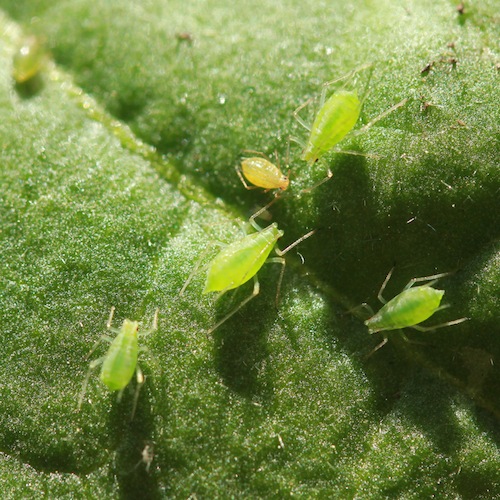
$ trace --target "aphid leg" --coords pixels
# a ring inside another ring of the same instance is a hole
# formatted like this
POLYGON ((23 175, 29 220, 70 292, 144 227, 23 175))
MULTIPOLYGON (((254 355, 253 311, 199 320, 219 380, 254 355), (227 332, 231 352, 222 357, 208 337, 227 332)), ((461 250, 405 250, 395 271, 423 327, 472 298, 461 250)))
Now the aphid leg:
POLYGON ((240 309, 251 300, 259 294, 260 290, 260 285, 257 277, 255 274, 254 279, 254 287, 251 295, 245 299, 235 308, 212 327, 207 331, 207 334, 211 334, 215 330, 231 317, 240 309))
POLYGON ((115 308, 116 307, 112 306, 110 311, 110 315, 106 324, 107 328, 110 329, 111 329, 112 320, 114 315, 115 308))
POLYGON ((418 325, 414 325, 410 327, 419 331, 424 332, 432 331, 439 328, 456 325, 464 322, 468 320, 470 318, 464 317, 459 319, 450 321, 444 323, 429 327, 426 327, 418 325))
POLYGON ((314 229, 305 234, 299 238, 294 242, 288 246, 283 250, 278 250, 280 249, 276 248, 276 252, 280 257, 284 255, 289 251, 306 239, 313 235, 316 231, 316 229, 314 229))
POLYGON ((383 112, 359 129, 351 134, 351 137, 361 134, 367 130, 376 123, 384 118, 393 112, 397 109, 403 106, 407 103, 408 99, 406 98, 404 99, 387 110, 383 112))
POLYGON ((367 354, 364 358, 365 361, 370 358, 373 354, 383 347, 388 341, 388 337, 386 336, 384 336, 383 340, 371 351, 367 354))
POLYGON ((275 302, 276 307, 278 308, 279 301, 279 297, 281 292, 281 286, 284 274, 286 263, 285 259, 281 257, 273 257, 275 258, 270 258, 266 260, 266 264, 269 263, 278 263, 282 265, 282 266, 278 280, 276 295, 275 302))
POLYGON ((139 331, 138 334, 139 337, 143 337, 147 336, 158 329, 158 322, 159 308, 156 308, 153 318, 151 326, 149 329, 143 331, 139 331))
MULTIPOLYGON (((271 162, 271 159, 264 153, 259 151, 253 150, 243 150, 244 153, 248 153, 257 155, 262 157, 270 162, 271 162)), ((277 153, 275 150, 275 157, 277 160, 277 153)))
MULTIPOLYGON (((259 189, 259 187, 257 186, 252 186, 248 185, 243 176, 240 165, 235 165, 235 169, 238 176, 240 180, 244 186, 247 190, 259 189)), ((267 191, 266 189, 265 192, 267 191)))
MULTIPOLYGON (((293 116, 297 121, 303 127, 310 132, 311 131, 311 127, 300 117, 299 112, 310 104, 314 99, 315 98, 311 97, 297 108, 293 111, 293 116)), ((291 139, 295 141, 293 137, 291 139)))
MULTIPOLYGON (((136 409, 139 395, 139 393, 145 381, 145 378, 141 369, 139 365, 137 363, 136 368, 136 388, 134 396, 133 407, 131 416, 130 420, 131 422, 134 418, 136 409)), ((121 390, 120 393, 122 392, 121 390)))
POLYGON ((333 174, 329 168, 328 168, 327 172, 327 176, 314 184, 311 186, 302 190, 301 192, 304 193, 308 193, 330 180, 333 176, 333 174))
POLYGON ((306 143, 302 140, 296 137, 290 135, 289 138, 290 141, 295 143, 299 145, 302 149, 305 149, 306 147, 306 143))
POLYGON ((211 246, 209 244, 199 256, 195 265, 185 282, 179 293, 180 296, 182 296, 194 277, 198 272, 206 256, 209 252, 211 250, 211 246))
POLYGON ((260 209, 249 218, 249 222, 252 227, 257 231, 261 231, 263 229, 256 223, 255 219, 259 217, 262 213, 266 212, 268 208, 272 206, 279 198, 275 197, 270 202, 260 209))
POLYGON ((434 275, 424 277, 416 278, 411 279, 404 288, 403 290, 406 290, 412 287, 415 283, 422 282, 429 282, 426 286, 431 286, 436 283, 439 279, 443 278, 443 277, 451 275, 453 273, 448 272, 446 273, 442 273, 434 275))
POLYGON ((317 230, 312 230, 302 236, 283 250, 278 249, 280 248, 275 247, 275 251, 278 257, 268 259, 266 262, 275 263, 281 263, 282 267, 279 278, 277 287, 276 300, 276 307, 278 307, 280 293, 281 291, 281 286, 285 269, 286 262, 283 256, 289 251, 306 239, 313 235, 317 230))
POLYGON ((372 308, 368 303, 364 302, 364 303, 358 305, 350 309, 342 314, 342 316, 349 314, 357 315, 358 311, 360 311, 364 310, 368 312, 369 316, 370 317, 371 317, 375 314, 372 308))
POLYGON ((335 150, 333 151, 337 154, 345 154, 357 156, 361 156, 366 158, 379 159, 381 158, 381 156, 377 154, 371 153, 363 153, 358 151, 350 150, 335 150))
POLYGON ((89 366, 86 376, 83 383, 81 391, 79 396, 77 408, 77 411, 80 411, 86 391, 86 390, 90 376, 95 368, 103 363, 105 359, 105 356, 102 357, 92 361, 89 366))
POLYGON ((391 277, 394 270, 394 266, 389 272, 386 277, 381 287, 377 296, 379 300, 381 303, 385 304, 388 302, 383 298, 382 294, 385 289, 386 286, 391 277))

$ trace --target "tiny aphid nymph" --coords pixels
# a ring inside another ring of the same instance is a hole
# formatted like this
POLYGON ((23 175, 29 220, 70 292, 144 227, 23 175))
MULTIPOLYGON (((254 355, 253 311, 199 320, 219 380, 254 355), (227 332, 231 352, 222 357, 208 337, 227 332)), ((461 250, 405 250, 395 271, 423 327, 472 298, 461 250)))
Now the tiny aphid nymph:
MULTIPOLYGON (((422 331, 430 331, 442 327, 455 325, 464 322, 468 318, 463 318, 428 327, 421 326, 420 323, 430 318, 433 314, 448 306, 441 306, 441 301, 445 291, 431 287, 437 280, 450 274, 444 273, 410 280, 401 293, 400 293, 388 302, 383 298, 382 294, 392 274, 392 269, 384 281, 377 297, 384 305, 378 312, 364 322, 370 333, 408 328, 412 328, 422 331), (414 286, 417 282, 427 282, 422 285, 414 286)), ((376 349, 381 348, 387 341, 386 337, 376 349)))
MULTIPOLYGON (((81 390, 78 406, 80 410, 91 373, 97 366, 101 365, 100 380, 110 391, 119 391, 119 399, 124 389, 130 382, 135 372, 136 373, 137 385, 134 401, 132 416, 134 415, 140 388, 144 382, 144 376, 138 364, 138 358, 139 352, 147 349, 138 345, 138 338, 139 322, 125 319, 120 329, 111 328, 111 324, 114 311, 114 306, 111 311, 107 326, 108 330, 117 335, 113 340, 107 335, 103 335, 95 345, 90 354, 95 350, 101 340, 110 341, 110 345, 106 355, 91 362, 81 390)), ((157 309, 151 330, 143 332, 140 335, 146 335, 157 328, 158 311, 157 309)))
POLYGON ((236 170, 239 177, 246 189, 262 188, 266 191, 273 190, 285 191, 289 185, 289 176, 285 174, 281 171, 277 154, 275 152, 276 164, 272 163, 271 160, 262 153, 248 150, 247 152, 255 153, 261 156, 256 156, 242 159, 241 166, 241 170, 237 165, 236 170), (248 186, 247 181, 252 185, 248 186))
MULTIPOLYGON (((268 208, 269 204, 250 218, 250 222, 257 232, 248 235, 224 247, 211 261, 208 266, 207 276, 203 293, 217 292, 221 295, 226 292, 242 285, 253 278, 254 286, 252 294, 241 302, 238 306, 225 316, 218 323, 208 330, 208 334, 212 332, 233 315, 248 302, 260 293, 260 285, 256 274, 266 262, 280 263, 282 267, 277 287, 276 302, 278 301, 282 279, 285 267, 285 260, 282 256, 316 231, 311 231, 301 237, 282 251, 276 247, 276 242, 284 235, 275 222, 262 230, 256 223, 255 219, 264 210, 268 208), (268 258, 274 247, 277 257, 268 258)), ((197 270, 196 266, 179 293, 182 295, 197 270)))
POLYGON ((25 38, 15 54, 13 58, 13 77, 17 84, 22 84, 32 79, 41 71, 47 60, 46 52, 39 38, 33 35, 25 38))

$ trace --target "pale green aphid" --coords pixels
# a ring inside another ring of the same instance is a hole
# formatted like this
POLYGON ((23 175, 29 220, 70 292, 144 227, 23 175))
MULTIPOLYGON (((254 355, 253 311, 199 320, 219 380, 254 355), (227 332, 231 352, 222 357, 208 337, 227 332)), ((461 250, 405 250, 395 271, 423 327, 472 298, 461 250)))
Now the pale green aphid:
POLYGON ((320 106, 320 109, 310 129, 310 135, 305 148, 302 154, 301 159, 311 164, 315 163, 318 159, 335 147, 354 127, 357 122, 361 112, 362 104, 359 99, 356 91, 341 90, 331 95, 329 99, 320 106))
POLYGON ((33 35, 32 35, 25 38, 13 58, 13 78, 18 84, 22 84, 34 78, 40 71, 46 62, 47 58, 46 52, 39 38, 33 35))
MULTIPOLYGON (((358 120, 361 112, 363 101, 359 99, 357 91, 342 89, 333 93, 326 101, 326 89, 332 84, 351 77, 356 73, 371 66, 366 65, 344 76, 324 84, 320 100, 319 110, 311 126, 307 125, 299 115, 300 111, 310 103, 311 99, 307 101, 296 109, 293 114, 299 123, 311 133, 304 147, 301 159, 312 165, 341 142, 352 131, 358 120)), ((405 99, 379 115, 356 132, 358 134, 363 132, 396 109, 404 105, 408 99, 405 99)), ((341 150, 337 152, 364 156, 363 153, 341 150)), ((328 178, 332 176, 330 172, 328 178)))
MULTIPOLYGON (((217 292, 221 295, 229 290, 237 288, 253 278, 254 282, 254 287, 251 295, 242 301, 238 306, 225 316, 218 323, 208 330, 208 334, 212 332, 232 316, 247 303, 260 293, 260 285, 256 275, 265 263, 280 263, 282 267, 277 288, 276 302, 278 301, 285 265, 284 255, 301 242, 312 235, 315 231, 311 231, 301 237, 282 251, 276 247, 277 240, 282 237, 284 233, 275 222, 262 230, 254 220, 275 201, 273 201, 250 218, 250 224, 258 231, 248 235, 224 247, 209 264, 205 285, 203 293, 217 292), (273 248, 279 257, 268 258, 273 248)), ((180 295, 184 292, 198 268, 196 266, 181 290, 180 295)))
POLYGON ((139 326, 139 322, 125 319, 120 329, 111 328, 111 324, 114 311, 112 306, 107 325, 108 330, 116 334, 114 339, 104 334, 95 345, 90 354, 95 350, 100 341, 105 340, 111 343, 106 355, 91 362, 85 379, 83 384, 78 403, 78 410, 80 409, 83 401, 89 379, 92 372, 97 366, 102 365, 100 375, 101 382, 111 391, 120 391, 118 396, 120 400, 124 388, 130 383, 135 371, 136 375, 137 385, 132 414, 133 419, 140 389, 144 382, 144 376, 137 362, 140 351, 148 350, 144 347, 139 347, 138 340, 139 335, 144 336, 157 329, 158 309, 155 313, 152 328, 148 331, 138 334, 139 326))
MULTIPOLYGON (((382 294, 392 274, 392 269, 384 281, 377 297, 384 305, 380 310, 365 322, 370 333, 401 329, 410 327, 422 331, 430 331, 439 328, 458 324, 464 322, 468 318, 462 318, 433 326, 429 327, 424 327, 419 324, 430 317, 436 312, 448 306, 440 306, 445 291, 431 287, 437 280, 450 274, 445 273, 419 278, 414 278, 408 282, 403 291, 388 302, 383 298, 382 294), (417 282, 428 282, 422 285, 413 287, 417 282)), ((384 345, 388 341, 386 336, 384 341, 376 347, 372 353, 384 345)))

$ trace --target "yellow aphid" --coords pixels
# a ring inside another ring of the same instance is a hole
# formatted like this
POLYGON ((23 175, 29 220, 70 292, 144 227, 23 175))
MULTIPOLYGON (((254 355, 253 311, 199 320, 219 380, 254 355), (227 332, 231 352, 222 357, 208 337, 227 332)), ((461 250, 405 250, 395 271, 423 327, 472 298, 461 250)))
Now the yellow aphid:
POLYGON ((287 175, 284 175, 278 167, 264 158, 253 157, 244 159, 241 164, 241 168, 245 179, 256 187, 261 187, 267 190, 275 189, 279 189, 283 191, 287 189, 289 185, 289 179, 287 175))
POLYGON ((236 170, 239 177, 246 189, 262 188, 266 191, 277 189, 284 192, 289 186, 289 177, 281 171, 277 154, 275 152, 276 161, 277 165, 271 162, 269 158, 262 153, 255 151, 248 150, 247 152, 261 155, 242 159, 240 169, 237 165, 236 170), (248 185, 246 181, 253 185, 248 185))

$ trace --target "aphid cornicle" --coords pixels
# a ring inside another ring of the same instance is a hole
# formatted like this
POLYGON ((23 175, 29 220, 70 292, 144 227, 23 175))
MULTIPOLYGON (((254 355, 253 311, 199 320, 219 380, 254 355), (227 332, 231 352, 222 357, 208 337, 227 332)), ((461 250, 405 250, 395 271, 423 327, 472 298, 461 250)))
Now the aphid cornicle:
MULTIPOLYGON (((444 273, 410 280, 401 293, 400 293, 388 302, 383 298, 382 294, 394 270, 391 270, 384 281, 378 294, 378 299, 384 304, 382 308, 364 322, 370 333, 408 328, 412 328, 422 331, 430 331, 442 327, 455 325, 464 322, 468 318, 463 318, 428 327, 424 327, 419 324, 430 317, 436 312, 446 307, 440 305, 445 292, 431 287, 437 280, 450 274, 444 273), (428 282, 422 285, 413 287, 417 282, 428 282)), ((384 345, 388 341, 386 336, 382 343, 377 346, 372 353, 384 345)))
POLYGON ((273 164, 266 156, 261 153, 253 151, 247 151, 259 154, 261 157, 255 157, 243 158, 241 165, 241 169, 236 165, 236 170, 239 177, 246 189, 262 188, 266 191, 276 189, 284 192, 289 186, 289 179, 288 175, 283 174, 279 166, 278 158, 277 154, 275 154, 278 165, 273 164), (249 187, 245 179, 253 185, 249 187))
MULTIPOLYGON (((278 301, 285 265, 283 255, 310 236, 316 231, 310 231, 281 251, 275 246, 278 240, 285 233, 274 223, 262 230, 254 220, 275 201, 273 201, 251 217, 250 222, 257 232, 248 235, 224 247, 212 260, 208 266, 207 276, 203 293, 217 292, 221 295, 229 290, 237 288, 253 278, 255 283, 252 294, 245 299, 235 308, 207 331, 212 332, 227 320, 260 292, 260 285, 256 274, 266 262, 281 263, 282 267, 277 288, 276 303, 278 301), (273 248, 279 257, 268 258, 273 248)), ((180 294, 184 292, 197 270, 196 266, 182 288, 180 294)))
MULTIPOLYGON (((125 319, 120 329, 115 329, 111 328, 111 324, 114 312, 114 307, 112 307, 109 319, 107 325, 108 330, 116 334, 114 339, 104 334, 95 345, 90 354, 93 352, 101 340, 109 341, 110 345, 106 355, 91 362, 81 390, 78 405, 79 410, 82 404, 89 378, 92 372, 97 366, 101 365, 100 380, 110 391, 119 391, 119 399, 124 389, 130 382, 135 372, 136 373, 137 385, 132 414, 133 419, 140 389, 144 381, 144 376, 137 362, 139 352, 147 348, 138 346, 138 338, 139 322, 125 319)), ((158 310, 156 310, 151 330, 142 332, 142 335, 146 335, 157 328, 158 310)))

